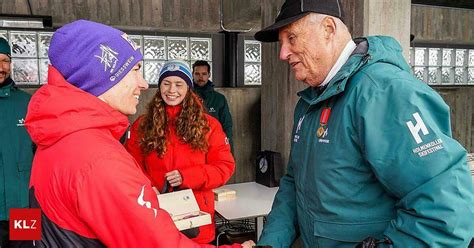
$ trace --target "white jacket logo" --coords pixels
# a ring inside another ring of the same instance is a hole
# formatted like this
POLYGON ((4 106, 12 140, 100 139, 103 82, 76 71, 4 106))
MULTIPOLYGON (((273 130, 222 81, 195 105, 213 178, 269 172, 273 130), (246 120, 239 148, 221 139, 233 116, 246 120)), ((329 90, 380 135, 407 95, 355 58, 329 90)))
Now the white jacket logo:
POLYGON ((137 203, 141 206, 145 206, 146 208, 153 209, 155 218, 156 218, 157 214, 157 209, 151 207, 151 202, 147 201, 144 200, 144 195, 145 185, 143 185, 141 190, 140 194, 137 199, 137 203))
POLYGON ((116 66, 118 60, 117 55, 118 57, 118 52, 115 51, 110 48, 110 47, 100 44, 100 49, 102 53, 101 56, 97 55, 94 56, 100 60, 100 61, 104 66, 104 72, 108 70, 109 70, 111 74, 114 70, 116 66))
POLYGON ((25 121, 23 117, 22 119, 19 119, 17 124, 15 125, 17 126, 21 127, 19 126, 24 126, 25 124, 24 125, 25 121))
POLYGON ((423 141, 422 140, 419 134, 420 130, 421 130, 423 135, 427 135, 430 133, 429 132, 426 126, 420 116, 418 112, 415 112, 413 115, 416 121, 416 125, 414 125, 412 121, 405 122, 408 127, 411 133, 417 144, 421 143, 423 141))

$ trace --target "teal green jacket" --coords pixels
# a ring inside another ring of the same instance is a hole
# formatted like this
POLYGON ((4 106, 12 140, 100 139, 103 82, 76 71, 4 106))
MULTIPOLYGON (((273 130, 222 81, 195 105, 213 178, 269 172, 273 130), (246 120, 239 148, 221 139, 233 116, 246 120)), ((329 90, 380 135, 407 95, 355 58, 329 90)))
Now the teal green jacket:
POLYGON ((26 115, 28 103, 30 99, 30 95, 16 88, 12 80, 8 78, 4 86, 0 88, 0 220, 9 220, 9 208, 25 208, 29 207, 28 200, 28 190, 33 153, 32 146, 32 142, 24 126, 24 119, 26 115))
POLYGON ((393 245, 381 245, 377 247, 467 247, 469 241, 474 235, 474 188, 467 164, 465 149, 451 136, 449 108, 440 96, 426 84, 417 80, 412 74, 402 55, 402 51, 397 41, 390 37, 374 36, 355 40, 357 47, 353 54, 320 95, 311 87, 299 93, 300 99, 295 109, 291 151, 286 175, 281 179, 280 186, 258 244, 271 244, 274 248, 289 247, 300 234, 305 248, 354 247, 357 243, 370 236, 380 239, 386 236, 393 241, 393 245), (332 108, 326 125, 320 125, 322 109, 332 108), (318 137, 317 130, 322 126, 323 130, 318 137))
POLYGON ((202 86, 202 87, 195 85, 194 89, 197 94, 203 99, 205 106, 209 114, 217 119, 221 124, 223 129, 226 134, 227 138, 228 138, 232 148, 233 148, 232 129, 232 119, 228 105, 227 101, 224 95, 220 93, 215 91, 213 83, 209 80, 206 85, 202 86))

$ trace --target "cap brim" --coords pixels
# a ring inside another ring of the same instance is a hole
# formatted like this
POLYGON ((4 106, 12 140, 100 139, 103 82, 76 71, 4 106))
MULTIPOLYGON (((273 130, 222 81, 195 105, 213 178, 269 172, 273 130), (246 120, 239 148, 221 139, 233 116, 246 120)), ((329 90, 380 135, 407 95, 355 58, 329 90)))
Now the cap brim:
POLYGON ((279 29, 292 23, 296 21, 309 14, 311 12, 306 12, 295 16, 281 20, 255 33, 254 38, 259 41, 264 42, 275 42, 279 40, 279 29))

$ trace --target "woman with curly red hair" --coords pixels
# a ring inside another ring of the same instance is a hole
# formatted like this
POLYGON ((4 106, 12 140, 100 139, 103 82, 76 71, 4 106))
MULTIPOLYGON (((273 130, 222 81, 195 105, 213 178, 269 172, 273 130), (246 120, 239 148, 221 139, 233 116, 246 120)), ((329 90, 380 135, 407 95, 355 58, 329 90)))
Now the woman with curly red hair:
POLYGON ((228 140, 218 120, 207 114, 200 99, 192 90, 193 86, 192 75, 186 62, 174 60, 166 63, 161 70, 159 75, 159 89, 148 106, 146 114, 142 116, 132 125, 130 137, 126 144, 126 148, 135 158, 149 177, 154 185, 161 193, 185 189, 192 189, 198 203, 200 210, 212 214, 212 224, 199 227, 199 233, 193 240, 199 243, 208 243, 214 240, 215 233, 214 216, 214 196, 212 190, 226 183, 234 171, 235 165, 228 140))

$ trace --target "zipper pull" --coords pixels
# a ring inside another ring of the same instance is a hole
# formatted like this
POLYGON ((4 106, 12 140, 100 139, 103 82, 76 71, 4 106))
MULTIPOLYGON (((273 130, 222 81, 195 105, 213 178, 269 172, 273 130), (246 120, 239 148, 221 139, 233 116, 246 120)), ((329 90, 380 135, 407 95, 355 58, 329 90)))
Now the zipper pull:
POLYGON ((367 54, 364 55, 362 59, 362 62, 365 63, 370 59, 371 59, 371 55, 367 53, 367 54))

